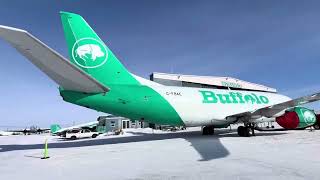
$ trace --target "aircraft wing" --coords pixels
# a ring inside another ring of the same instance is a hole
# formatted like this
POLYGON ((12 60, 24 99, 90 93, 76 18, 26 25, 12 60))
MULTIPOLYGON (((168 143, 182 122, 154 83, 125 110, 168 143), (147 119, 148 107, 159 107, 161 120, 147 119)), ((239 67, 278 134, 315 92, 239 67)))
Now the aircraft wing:
POLYGON ((271 117, 289 108, 302 105, 316 101, 320 100, 320 92, 311 95, 305 96, 291 100, 277 104, 270 106, 258 109, 251 112, 245 112, 228 116, 229 117, 235 117, 242 120, 242 121, 246 121, 250 119, 254 119, 254 118, 263 116, 266 117, 271 117))
POLYGON ((26 57, 36 66, 40 69, 58 84, 66 90, 79 91, 77 92, 96 93, 107 92, 109 89, 88 75, 82 70, 70 63, 68 60, 39 40, 31 34, 24 30, 14 28, 0 25, 0 38, 4 39, 22 54, 26 57))

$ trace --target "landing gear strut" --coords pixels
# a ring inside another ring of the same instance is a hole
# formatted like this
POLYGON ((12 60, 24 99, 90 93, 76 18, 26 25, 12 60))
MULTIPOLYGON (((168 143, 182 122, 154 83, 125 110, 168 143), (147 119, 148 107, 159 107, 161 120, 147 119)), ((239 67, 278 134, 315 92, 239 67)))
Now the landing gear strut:
POLYGON ((239 136, 242 137, 248 137, 252 135, 253 136, 255 136, 254 127, 254 125, 252 124, 248 124, 244 126, 239 126, 237 130, 239 136))
POLYGON ((202 134, 205 135, 213 135, 214 133, 214 126, 204 126, 202 129, 202 134))

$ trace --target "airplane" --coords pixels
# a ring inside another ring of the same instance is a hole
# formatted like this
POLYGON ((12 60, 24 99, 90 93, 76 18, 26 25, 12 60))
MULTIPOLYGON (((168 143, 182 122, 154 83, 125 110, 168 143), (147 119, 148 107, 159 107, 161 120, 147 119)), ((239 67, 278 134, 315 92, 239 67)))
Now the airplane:
POLYGON ((57 124, 55 124, 51 125, 51 133, 54 135, 60 136, 64 134, 69 130, 78 129, 88 129, 92 131, 94 131, 96 126, 98 125, 98 121, 91 121, 93 122, 84 123, 68 127, 64 128, 61 128, 61 126, 57 124))
POLYGON ((4 131, 0 130, 0 136, 7 136, 14 135, 14 132, 12 132, 4 131))
POLYGON ((51 129, 45 128, 39 128, 35 127, 33 128, 27 128, 23 129, 9 130, 8 132, 16 133, 31 134, 39 134, 44 133, 50 130, 51 129))
POLYGON ((248 137, 254 134, 254 126, 263 119, 276 120, 284 129, 304 128, 316 124, 316 115, 313 110, 301 106, 305 104, 320 100, 320 92, 294 99, 275 93, 256 91, 221 89, 165 86, 143 78, 129 72, 89 25, 80 15, 67 12, 60 12, 61 19, 65 37, 67 44, 70 61, 25 30, 0 25, 0 37, 4 39, 59 85, 59 92, 64 101, 98 111, 129 118, 130 119, 140 120, 155 124, 190 127, 201 126, 203 135, 213 135, 215 128, 223 128, 235 123, 241 123, 237 130, 239 136, 248 137))
POLYGON ((28 135, 33 134, 39 134, 44 133, 50 130, 51 129, 42 128, 44 129, 38 128, 27 128, 23 129, 17 129, 13 130, 1 131, 0 129, 0 136, 4 136, 15 135, 23 134, 27 135, 28 133, 28 135))

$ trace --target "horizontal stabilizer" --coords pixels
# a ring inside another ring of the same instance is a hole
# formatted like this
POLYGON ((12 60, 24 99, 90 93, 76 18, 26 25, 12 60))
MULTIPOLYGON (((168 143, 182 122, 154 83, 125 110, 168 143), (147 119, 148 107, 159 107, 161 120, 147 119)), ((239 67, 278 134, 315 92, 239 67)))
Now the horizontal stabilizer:
POLYGON ((72 64, 65 58, 61 55, 36 38, 31 34, 24 30, 14 28, 0 25, 0 38, 2 38, 8 42, 22 54, 26 57, 36 66, 40 69, 65 90, 69 90, 81 92, 92 93, 96 93, 107 92, 109 89, 91 77, 82 70, 72 64))

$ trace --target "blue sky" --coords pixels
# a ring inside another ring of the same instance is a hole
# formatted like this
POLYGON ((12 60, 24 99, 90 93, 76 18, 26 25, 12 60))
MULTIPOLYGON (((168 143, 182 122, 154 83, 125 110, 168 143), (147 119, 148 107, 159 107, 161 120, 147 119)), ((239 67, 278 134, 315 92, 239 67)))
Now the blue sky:
MULTIPOLYGON (((0 5, 0 24, 11 26, 27 30, 64 56, 68 57, 67 50, 59 15, 59 10, 68 11, 81 14, 131 72, 146 78, 154 71, 201 75, 231 76, 248 81, 264 84, 278 89, 280 93, 295 97, 320 91, 320 81, 318 77, 320 68, 320 1, 280 1, 276 0, 262 1, 243 0, 239 1, 198 1, 194 0, 176 1, 163 0, 159 1, 125 0, 103 1, 31 1, 1 0, 0 5)), ((43 127, 53 123, 59 123, 65 125, 95 120, 97 116, 103 114, 64 102, 58 94, 57 85, 4 41, 0 40, 1 63, 0 70, 1 93, 0 110, 1 115, 0 126, 23 127, 35 124, 43 127)), ((314 103, 310 106, 320 110, 320 103, 314 103)))

